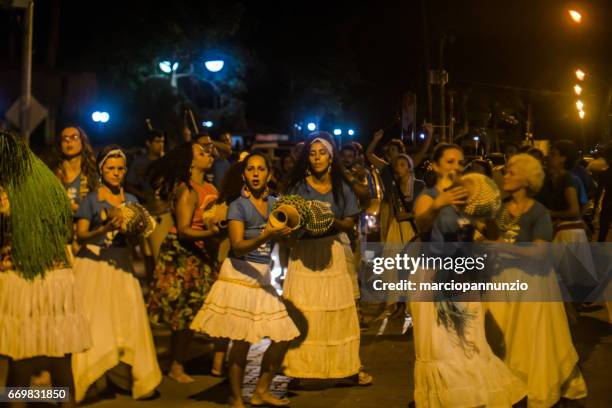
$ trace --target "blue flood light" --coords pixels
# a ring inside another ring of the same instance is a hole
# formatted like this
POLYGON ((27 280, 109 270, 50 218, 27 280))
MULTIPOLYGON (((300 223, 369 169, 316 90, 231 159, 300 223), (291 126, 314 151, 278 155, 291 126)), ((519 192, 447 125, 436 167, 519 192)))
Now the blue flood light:
POLYGON ((207 61, 204 63, 207 70, 214 73, 222 70, 224 66, 224 61, 222 60, 210 60, 212 61, 207 61))

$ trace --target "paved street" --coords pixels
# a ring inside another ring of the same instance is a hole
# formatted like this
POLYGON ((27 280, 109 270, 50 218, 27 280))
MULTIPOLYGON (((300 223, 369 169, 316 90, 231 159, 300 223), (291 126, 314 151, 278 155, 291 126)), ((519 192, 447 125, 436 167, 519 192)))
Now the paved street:
MULTIPOLYGON (((382 335, 377 334, 380 330, 380 322, 364 334, 361 348, 363 363, 376 380, 371 387, 341 387, 318 390, 289 392, 293 407, 302 408, 363 408, 368 407, 407 408, 412 398, 414 352, 412 337, 408 335, 400 336, 402 319, 389 321, 382 335)), ((196 382, 188 385, 179 384, 165 377, 159 389, 161 396, 157 401, 138 402, 119 394, 116 399, 91 404, 96 408, 111 407, 219 407, 224 406, 229 394, 229 385, 223 380, 206 375, 210 369, 210 348, 202 340, 198 340, 193 348, 194 356, 187 366, 188 371, 195 376, 196 382)), ((612 327, 604 322, 605 314, 603 310, 583 314, 577 326, 572 328, 575 343, 581 358, 581 365, 589 390, 589 395, 579 406, 591 408, 612 407, 612 401, 610 368, 612 364, 612 327)), ((245 397, 247 401, 256 379, 259 359, 266 345, 261 344, 251 350, 245 388, 245 397)), ((167 368, 168 362, 163 356, 168 343, 168 332, 158 331, 156 337, 159 347, 162 368, 167 368)), ((288 378, 279 376, 275 379, 274 392, 281 394, 287 392, 288 378)))

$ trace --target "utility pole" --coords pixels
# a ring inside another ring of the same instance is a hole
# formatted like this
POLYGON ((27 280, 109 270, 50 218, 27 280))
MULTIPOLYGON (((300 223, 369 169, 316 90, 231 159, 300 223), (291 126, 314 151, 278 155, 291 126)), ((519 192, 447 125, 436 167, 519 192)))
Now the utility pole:
POLYGON ((27 143, 29 143, 30 132, 29 123, 31 100, 31 86, 32 64, 32 48, 33 26, 33 20, 34 0, 29 0, 25 12, 25 27, 23 41, 22 72, 22 94, 20 104, 20 127, 22 136, 27 143))
POLYGON ((525 143, 528 145, 533 146, 533 113, 532 94, 530 93, 528 97, 527 114, 526 126, 525 143))
POLYGON ((425 56, 427 87, 427 120, 433 124, 432 90, 431 88, 430 73, 431 69, 430 58, 430 49, 429 32, 427 14, 426 4, 425 0, 421 0, 421 11, 422 19, 423 33, 425 56))
POLYGON ((442 36, 440 40, 439 53, 439 69, 440 81, 439 85, 440 95, 440 117, 441 139, 446 142, 446 123, 445 100, 445 87, 444 54, 444 48, 446 36, 442 36))
POLYGON ((450 109, 449 116, 449 141, 450 143, 454 143, 454 120, 455 122, 454 115, 454 96, 455 92, 450 90, 449 95, 449 111, 450 109))

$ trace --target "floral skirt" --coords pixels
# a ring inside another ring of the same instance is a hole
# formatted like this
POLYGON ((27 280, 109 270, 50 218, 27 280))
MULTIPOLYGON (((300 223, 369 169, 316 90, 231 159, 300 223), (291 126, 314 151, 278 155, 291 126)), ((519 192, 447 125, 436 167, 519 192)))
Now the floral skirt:
POLYGON ((213 282, 214 261, 206 252, 195 245, 179 241, 176 234, 168 234, 161 247, 154 274, 154 278, 148 302, 149 317, 153 324, 167 323, 174 330, 182 330, 188 328, 195 315, 201 308, 213 282))

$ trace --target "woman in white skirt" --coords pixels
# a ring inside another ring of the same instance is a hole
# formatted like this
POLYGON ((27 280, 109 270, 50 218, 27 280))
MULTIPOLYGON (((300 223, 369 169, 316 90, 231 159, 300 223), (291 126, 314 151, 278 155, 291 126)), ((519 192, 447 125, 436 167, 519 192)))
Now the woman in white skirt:
POLYGON ((267 185, 271 175, 271 169, 268 161, 261 153, 251 153, 242 161, 244 186, 231 203, 228 210, 229 234, 231 245, 231 255, 222 265, 218 279, 213 285, 202 308, 195 317, 190 328, 215 337, 233 340, 229 355, 229 375, 232 392, 231 405, 236 408, 243 407, 242 386, 248 351, 251 345, 260 342, 265 336, 272 341, 263 357, 259 381, 251 398, 251 405, 286 406, 290 404, 288 398, 278 399, 270 393, 269 388, 288 345, 288 341, 298 337, 299 331, 289 316, 281 299, 274 290, 270 272, 272 241, 288 236, 291 231, 287 226, 272 228, 267 221, 276 198, 268 195, 267 185))
POLYGON ((69 264, 67 245, 71 236, 71 214, 70 204, 61 184, 53 174, 28 148, 19 137, 11 133, 1 132, 0 137, 0 357, 8 357, 10 362, 7 385, 11 387, 30 387, 31 376, 43 369, 50 372, 53 387, 69 387, 70 401, 62 406, 74 406, 74 389, 71 368, 71 354, 83 351, 91 346, 91 334, 74 288, 74 276, 69 264))
MULTIPOLYGON (((449 301, 432 299, 418 299, 410 304, 414 322, 414 338, 416 359, 414 372, 415 384, 414 398, 417 408, 428 407, 455 408, 486 407, 510 407, 525 396, 525 386, 504 364, 492 351, 485 336, 484 315, 481 302, 449 301)), ((464 204, 468 194, 466 188, 453 186, 463 168, 464 153, 459 146, 451 144, 440 144, 435 148, 432 159, 437 178, 435 186, 424 191, 417 199, 415 205, 415 221, 423 242, 455 242, 459 240, 459 225, 460 215, 454 206, 464 204)), ((428 281, 434 278, 431 271, 421 270, 414 276, 428 281)))
POLYGON ((161 374, 158 364, 152 335, 140 285, 133 273, 133 267, 125 234, 119 232, 122 221, 120 216, 112 214, 112 210, 126 203, 137 202, 135 197, 123 191, 122 184, 127 170, 125 153, 117 146, 108 146, 99 153, 97 163, 103 185, 96 191, 91 192, 81 203, 75 216, 77 220, 77 238, 84 245, 77 255, 74 267, 77 289, 87 317, 90 323, 94 340, 93 348, 73 356, 73 367, 77 401, 81 401, 92 384, 98 380, 103 384, 107 372, 122 363, 131 366, 131 388, 133 399, 150 397, 161 380, 161 374), (111 216, 105 219, 103 215, 110 210, 111 216))
MULTIPOLYGON (((570 294, 579 301, 595 287, 599 284, 599 278, 594 265, 589 242, 581 215, 581 210, 577 191, 582 182, 570 172, 575 166, 579 156, 578 146, 574 142, 567 140, 559 140, 553 144, 548 162, 548 172, 544 180, 542 188, 536 198, 540 202, 549 210, 553 222, 554 230, 553 240, 555 244, 553 253, 557 263, 557 272, 570 294)), ((576 309, 568 302, 566 306, 570 320, 574 323, 578 317, 576 309)))
POLYGON ((353 285, 348 271, 345 250, 338 236, 339 232, 350 232, 355 227, 355 218, 360 212, 355 195, 349 186, 343 182, 343 169, 331 136, 323 132, 310 136, 295 167, 288 187, 291 194, 296 194, 307 200, 316 200, 330 203, 335 217, 331 229, 322 236, 312 236, 306 235, 299 239, 291 250, 283 295, 303 316, 302 321, 298 326, 302 335, 288 351, 285 360, 285 374, 298 379, 338 379, 353 377, 358 385, 370 385, 373 378, 362 370, 359 354, 360 330, 353 292, 353 285))
MULTIPOLYGON (((526 301, 513 294, 509 302, 499 301, 499 295, 495 295, 497 301, 487 303, 487 308, 492 318, 490 332, 501 332, 498 348, 494 341, 494 336, 490 336, 493 347, 512 371, 528 385, 528 407, 533 408, 547 408, 555 405, 560 398, 577 399, 586 397, 587 391, 585 382, 578 366, 578 355, 573 344, 557 278, 552 268, 548 271, 542 270, 543 260, 538 258, 546 256, 545 248, 517 246, 508 247, 504 258, 500 258, 501 273, 491 278, 496 282, 511 282, 518 279, 529 284, 530 293, 540 295, 542 301, 526 301)), ((497 220, 501 234, 500 241, 509 243, 528 242, 548 242, 552 240, 553 228, 549 212, 543 205, 532 198, 541 188, 545 174, 539 161, 526 153, 512 156, 505 168, 503 189, 511 196, 504 203, 497 220)))

